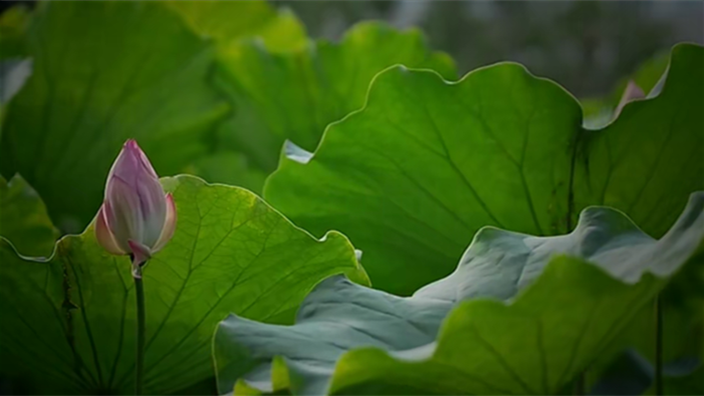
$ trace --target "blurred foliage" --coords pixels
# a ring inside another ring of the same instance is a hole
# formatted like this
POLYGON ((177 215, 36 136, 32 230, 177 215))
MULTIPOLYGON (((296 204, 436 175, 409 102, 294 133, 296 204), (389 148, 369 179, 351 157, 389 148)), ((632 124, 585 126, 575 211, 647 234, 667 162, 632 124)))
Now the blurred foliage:
POLYGON ((390 1, 357 2, 347 1, 308 1, 282 0, 274 2, 289 7, 302 19, 313 37, 337 38, 352 24, 365 19, 383 19, 399 27, 418 26, 426 33, 433 48, 448 52, 457 62, 460 74, 480 66, 504 60, 512 60, 525 64, 533 73, 554 79, 579 97, 601 95, 609 91, 617 80, 629 74, 647 59, 681 41, 704 42, 704 3, 677 1, 666 2, 592 1, 531 2, 509 1, 390 1))
POLYGON ((306 47, 281 53, 273 52, 255 42, 246 42, 219 48, 215 82, 232 104, 235 113, 219 128, 216 149, 221 159, 223 152, 241 156, 227 168, 240 170, 235 179, 221 172, 213 172, 213 166, 196 161, 196 169, 216 178, 210 180, 219 182, 228 181, 260 193, 263 183, 251 184, 251 174, 268 174, 276 169, 284 142, 288 140, 308 150, 314 150, 328 124, 341 119, 352 111, 360 109, 364 104, 369 84, 377 73, 395 64, 402 64, 409 67, 433 69, 448 79, 456 79, 456 73, 452 59, 443 53, 431 51, 422 33, 416 29, 400 31, 382 23, 359 23, 350 29, 338 44, 326 40, 310 41, 306 47), (239 167, 245 160, 248 168, 239 167))
POLYGON ((228 107, 206 81, 213 59, 213 49, 184 25, 178 16, 156 2, 43 2, 35 8, 25 35, 26 49, 33 61, 33 73, 4 109, 2 139, 0 149, 0 169, 5 177, 19 172, 44 198, 55 225, 64 231, 77 232, 86 226, 100 205, 106 175, 122 143, 128 138, 138 138, 161 174, 176 174, 194 158, 206 151, 205 135, 227 113, 228 107))
POLYGON ((58 230, 54 227, 49 218, 44 203, 34 189, 18 174, 8 182, 0 175, 0 235, 10 241, 19 254, 30 256, 40 256, 47 257, 51 255, 54 247, 54 242, 59 234, 58 230))
MULTIPOLYGON (((447 52, 456 60, 460 74, 480 66, 504 60, 514 60, 524 64, 535 73, 552 78, 580 97, 592 97, 606 94, 620 78, 630 74, 644 61, 682 41, 704 43, 704 3, 683 1, 655 2, 609 1, 518 2, 514 1, 492 2, 398 0, 394 1, 326 1, 272 0, 273 5, 291 9, 295 16, 282 12, 284 22, 271 19, 272 11, 264 12, 269 15, 246 19, 245 27, 263 21, 270 22, 258 28, 258 33, 267 36, 281 29, 301 24, 296 20, 301 20, 311 38, 340 39, 348 28, 359 21, 373 19, 386 21, 399 28, 417 26, 426 33, 433 48, 447 52)), ((183 10, 190 24, 200 24, 201 33, 217 38, 225 34, 232 35, 237 29, 227 22, 233 16, 215 7, 194 11, 188 1, 177 1, 174 7, 183 10), (203 26, 202 22, 206 16, 220 16, 203 26)), ((292 43, 299 43, 297 36, 285 34, 272 41, 270 49, 286 47, 292 43)), ((4 29, 21 21, 18 15, 10 15, 0 25, 4 29)), ((0 4, 1 11, 16 3, 32 6, 35 2, 6 1, 0 4)), ((11 40, 7 30, 0 30, 0 43, 11 40)), ((254 2, 238 2, 227 1, 223 3, 250 3, 252 9, 261 8, 254 2)))
POLYGON ((24 39, 24 35, 30 20, 30 11, 25 5, 19 5, 9 9, 0 16, 0 60, 15 57, 20 57, 26 55, 26 51, 24 39))
POLYGON ((212 38, 221 45, 228 46, 240 39, 248 37, 256 37, 264 42, 268 50, 275 51, 286 51, 301 48, 307 44, 306 30, 296 16, 285 10, 280 12, 263 1, 206 1, 169 1, 164 4, 179 13, 193 30, 203 36, 212 38))

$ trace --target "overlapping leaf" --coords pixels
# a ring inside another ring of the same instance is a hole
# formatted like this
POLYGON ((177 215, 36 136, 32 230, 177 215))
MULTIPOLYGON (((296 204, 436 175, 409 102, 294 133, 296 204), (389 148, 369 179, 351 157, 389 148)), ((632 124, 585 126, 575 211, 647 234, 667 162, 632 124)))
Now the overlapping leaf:
POLYGON ((192 29, 202 36, 213 38, 219 45, 226 47, 233 44, 238 40, 256 37, 263 40, 268 49, 274 51, 286 51, 299 49, 307 44, 307 38, 303 24, 288 10, 277 11, 265 1, 259 0, 237 2, 204 0, 187 0, 183 1, 169 1, 164 3, 184 18, 192 29))
MULTIPOLYGON (((208 379, 213 375, 210 354, 210 342, 216 324, 231 311, 256 320, 284 323, 290 322, 297 307, 314 285, 327 276, 342 273, 364 284, 368 281, 357 261, 353 248, 345 237, 333 232, 320 242, 297 228, 252 193, 239 188, 207 184, 193 177, 181 176, 163 182, 174 193, 178 214, 178 226, 173 240, 149 262, 145 272, 147 331, 145 393, 168 394, 199 384, 193 391, 200 394, 210 392, 208 379)), ((55 255, 46 261, 20 258, 6 240, 0 240, 0 367, 2 376, 21 379, 35 387, 31 392, 79 394, 131 393, 133 388, 135 305, 128 258, 108 255, 97 243, 91 226, 82 235, 65 237, 58 243, 55 255)))
POLYGON ((32 187, 19 175, 16 175, 8 182, 0 175, 0 235, 12 242, 16 249, 22 254, 28 256, 40 256, 47 257, 51 255, 56 240, 58 236, 58 231, 53 225, 47 213, 45 205, 32 187))
POLYGON ((39 4, 30 21, 24 38, 28 55, 33 58, 33 73, 24 87, 8 105, 3 123, 0 168, 5 176, 19 172, 33 185, 44 199, 55 223, 64 230, 78 231, 88 223, 100 204, 104 180, 111 163, 126 137, 138 138, 161 174, 174 174, 205 150, 204 134, 227 112, 227 106, 207 83, 206 78, 213 61, 213 51, 207 43, 190 30, 180 18, 161 4, 149 2, 75 2, 61 3, 45 2, 39 4))
MULTIPOLYGON (((430 51, 421 33, 416 30, 401 32, 379 23, 363 23, 352 28, 339 44, 322 41, 311 43, 300 50, 281 53, 272 52, 256 42, 250 42, 219 49, 218 83, 233 103, 235 114, 220 130, 220 148, 243 153, 250 167, 268 173, 276 167, 284 141, 288 139, 308 149, 314 149, 327 124, 341 118, 351 111, 362 107, 369 84, 376 73, 394 64, 403 64, 413 67, 435 69, 447 78, 455 78, 454 64, 445 54, 430 51)), ((258 191, 262 185, 250 186, 258 191)), ((217 179, 227 178, 226 174, 217 179)))
POLYGON ((593 129, 598 129, 602 128, 610 122, 614 117, 616 109, 629 83, 632 82, 638 86, 646 95, 656 96, 662 88, 663 77, 666 73, 670 58, 668 53, 658 53, 657 55, 643 63, 632 74, 618 82, 613 90, 607 96, 600 98, 590 98, 579 100, 583 107, 585 127, 593 129))
POLYGON ((268 180, 265 196, 299 224, 317 234, 331 228, 343 230, 365 254, 365 265, 377 287, 406 295, 429 281, 447 275, 454 267, 467 243, 478 229, 488 224, 534 234, 554 234, 564 227, 568 193, 569 168, 561 165, 569 163, 570 131, 579 126, 579 105, 555 83, 533 77, 519 64, 502 64, 473 71, 458 83, 447 83, 431 71, 412 71, 398 66, 379 74, 372 85, 365 108, 330 126, 312 159, 301 156, 283 158, 279 168, 268 180))
POLYGON ((599 131, 582 131, 575 161, 573 198, 576 208, 592 205, 605 205, 617 208, 625 212, 648 233, 656 237, 664 234, 685 204, 685 197, 692 192, 704 188, 704 160, 704 114, 701 110, 704 105, 704 74, 696 72, 704 68, 704 47, 688 44, 680 44, 673 48, 667 76, 660 94, 647 100, 633 102, 626 106, 615 121, 599 131))
MULTIPOLYGON (((679 69, 670 73, 684 77, 664 79, 670 60, 662 54, 646 62, 632 75, 622 81, 610 96, 601 102, 602 118, 584 120, 587 126, 598 124, 606 125, 612 120, 614 111, 628 79, 634 81, 653 100, 630 105, 619 121, 601 131, 585 134, 585 145, 591 153, 590 157, 578 156, 576 185, 587 188, 576 192, 575 197, 584 197, 582 203, 590 202, 617 206, 628 213, 648 231, 655 235, 663 234, 667 222, 675 218, 674 212, 662 208, 673 208, 678 198, 697 188, 701 178, 696 176, 704 170, 697 158, 701 158, 703 139, 700 129, 687 127, 704 123, 704 118, 695 107, 701 106, 703 81, 696 73, 687 78, 686 64, 703 64, 702 55, 695 52, 684 54, 676 49, 674 55, 680 59, 671 66, 679 69), (638 128, 638 133, 634 134, 631 128, 638 128), (593 191, 595 186, 602 189, 598 192, 593 191), (598 143, 589 141, 593 136, 598 143), (662 117, 658 121, 651 117, 662 117)), ((665 317, 664 323, 663 356, 667 360, 697 359, 692 346, 702 342, 704 336, 693 330, 702 323, 701 302, 704 273, 701 269, 690 267, 673 280, 660 298, 665 317)), ((626 342, 651 361, 654 357, 652 342, 654 338, 652 303, 634 321, 624 335, 626 342)), ((585 107, 585 117, 589 116, 589 109, 585 107)))
POLYGON ((534 77, 519 65, 505 63, 473 71, 457 83, 448 83, 432 72, 393 68, 378 75, 371 87, 365 108, 330 126, 314 155, 294 148, 268 180, 264 196, 298 224, 318 235, 331 228, 343 231, 365 254, 365 266, 378 288, 406 295, 426 283, 449 274, 467 242, 481 226, 489 225, 537 235, 551 235, 571 230, 580 209, 593 204, 606 205, 625 211, 652 236, 661 236, 683 207, 689 193, 704 188, 704 135, 703 90, 704 48, 686 43, 673 49, 668 75, 662 92, 652 99, 627 104, 618 119, 600 131, 584 130, 578 101, 552 82, 534 77))
POLYGON ((220 325, 215 338, 215 353, 220 393, 229 392, 237 379, 236 393, 291 391, 295 394, 549 394, 558 393, 573 377, 595 360, 633 316, 663 287, 667 279, 704 248, 704 192, 693 194, 684 213, 666 235, 656 241, 637 228, 624 214, 609 208, 586 208, 572 234, 552 237, 537 237, 485 227, 478 233, 453 274, 416 292, 412 297, 402 298, 356 285, 339 276, 321 283, 306 299, 293 326, 266 325, 232 315, 220 325), (442 324, 442 320, 452 307, 456 307, 442 324))

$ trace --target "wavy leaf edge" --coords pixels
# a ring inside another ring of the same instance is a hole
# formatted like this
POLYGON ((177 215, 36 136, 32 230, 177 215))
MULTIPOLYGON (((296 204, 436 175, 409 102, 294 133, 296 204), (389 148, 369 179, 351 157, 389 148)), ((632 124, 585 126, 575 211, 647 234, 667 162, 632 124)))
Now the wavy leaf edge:
MULTIPOLYGON (((642 266, 637 276, 628 278, 620 277, 593 261, 573 255, 558 253, 552 256, 537 278, 513 297, 505 300, 483 296, 466 299, 457 303, 443 319, 435 342, 408 350, 386 350, 380 347, 366 346, 350 349, 340 355, 333 367, 327 382, 326 394, 346 393, 346 388, 360 383, 348 384, 345 376, 355 370, 355 360, 372 356, 383 364, 397 364, 420 365, 432 362, 444 340, 452 330, 450 323, 475 310, 499 309, 519 314, 527 312, 522 302, 552 278, 560 277, 564 274, 590 274, 602 280, 603 287, 616 293, 628 290, 647 283, 656 285, 657 290, 661 290, 667 285, 667 280, 689 263, 704 254, 704 232, 702 232, 698 243, 682 262, 661 269, 642 266)), ((295 363, 282 355, 276 355, 271 358, 271 385, 262 387, 263 383, 251 383, 243 378, 238 378, 234 387, 234 394, 265 394, 286 390, 290 391, 295 381, 295 363)), ((700 229, 704 229, 704 191, 691 193, 686 207, 678 219, 662 239, 681 230, 701 225, 700 229)), ((620 210, 608 207, 593 205, 582 210, 581 215, 597 210, 613 213, 628 221, 630 226, 652 241, 657 241, 645 233, 626 215, 620 210)), ((477 240, 487 233, 495 231, 511 234, 527 235, 500 229, 492 226, 484 226, 476 233, 466 251, 470 250, 477 240)), ((215 352, 217 348, 215 336, 213 336, 213 361, 216 373, 216 380, 220 383, 218 365, 215 352)), ((220 323, 215 332, 216 336, 222 325, 232 318, 238 319, 237 315, 232 314, 220 323)), ((623 329, 629 320, 625 320, 612 335, 623 329)), ((342 275, 335 275, 326 279, 340 278, 342 275)), ((219 390, 228 393, 233 390, 219 390)), ((424 287, 415 292, 414 297, 424 287)), ((305 301, 298 310, 305 305, 305 301)))

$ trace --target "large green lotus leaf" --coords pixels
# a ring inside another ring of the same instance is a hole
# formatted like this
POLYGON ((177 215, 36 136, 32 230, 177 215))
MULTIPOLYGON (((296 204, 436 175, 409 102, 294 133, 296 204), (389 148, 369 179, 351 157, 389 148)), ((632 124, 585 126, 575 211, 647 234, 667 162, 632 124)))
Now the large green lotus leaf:
POLYGON ((220 49, 217 81, 233 104, 235 115, 220 128, 221 147, 241 152, 249 157, 253 167, 257 167, 268 173, 275 169, 284 141, 288 139, 307 149, 315 148, 326 126, 362 106, 370 81, 380 71, 397 63, 414 67, 435 69, 447 78, 455 78, 454 64, 447 55, 431 51, 419 30, 398 31, 382 23, 363 23, 355 26, 347 33, 339 44, 323 41, 312 43, 300 50, 274 54, 256 42, 243 43, 220 49))
MULTIPOLYGON (((657 234, 664 232, 663 224, 674 217, 672 213, 661 209, 676 206, 676 198, 701 185, 704 172, 704 141, 701 128, 688 128, 687 125, 704 125, 704 116, 701 111, 704 83, 700 73, 692 73, 691 79, 666 80, 659 97, 652 101, 637 102, 625 108, 616 122, 602 131, 585 135, 591 154, 589 160, 579 156, 576 186, 585 188, 574 195, 588 202, 617 206, 628 212, 645 229, 657 234), (609 133, 617 133, 618 138, 611 138, 609 133)), ((667 359, 696 358, 695 346, 703 343, 701 307, 704 287, 704 273, 701 267, 688 267, 671 282, 660 297, 664 313, 663 356, 667 359)), ((643 355, 653 361, 652 342, 654 338, 652 322, 654 304, 650 304, 624 332, 622 342, 634 347, 643 355)), ((704 67, 704 58, 700 52, 696 61, 700 66, 704 67)), ((682 65, 673 61, 671 69, 682 65)), ((688 71, 680 70, 682 76, 688 71)))
POLYGON ((213 51, 207 43, 192 32, 178 16, 160 4, 148 2, 45 2, 39 4, 32 17, 26 35, 28 53, 33 59, 33 73, 23 88, 8 105, 4 121, 0 155, 0 168, 5 176, 20 172, 44 199, 55 223, 64 230, 75 231, 83 229, 100 205, 105 177, 124 140, 129 137, 138 139, 160 174, 173 174, 207 149, 203 135, 227 112, 227 107, 207 83, 207 75, 213 60, 213 51))
POLYGON ((225 46, 237 40, 253 37, 260 37, 268 49, 274 51, 286 51, 302 48, 308 43, 304 25, 288 10, 277 11, 265 1, 258 0, 252 1, 233 1, 188 0, 184 1, 169 1, 164 4, 180 14, 195 31, 204 36, 211 37, 221 44, 225 46))
MULTIPOLYGON (((368 281, 357 261, 353 247, 343 235, 332 232, 321 242, 299 229, 248 190, 228 186, 209 185, 194 177, 180 176, 164 180, 165 187, 174 193, 178 216, 177 230, 171 242, 149 262, 144 276, 147 316, 145 390, 146 394, 166 394, 201 383, 212 384, 211 339, 216 324, 230 312, 266 322, 290 323, 299 304, 316 283, 327 276, 343 273, 362 283, 368 281)), ((22 259, 4 239, 0 241, 0 365, 4 377, 20 378, 36 387, 33 391, 54 394, 102 394, 129 393, 133 391, 135 304, 128 257, 109 256, 97 243, 91 226, 81 235, 64 237, 57 245, 55 256, 47 260, 22 259)), ((208 389, 198 388, 195 393, 205 393, 208 389)))
POLYGON ((473 71, 458 83, 448 83, 432 71, 416 71, 396 67, 379 74, 372 85, 365 108, 330 126, 314 156, 290 147, 279 168, 267 181, 265 195, 300 225, 317 234, 331 228, 343 230, 365 254, 365 266, 377 287, 400 294, 408 294, 429 281, 439 279, 452 271, 467 243, 480 227, 491 225, 536 235, 553 234, 563 229, 568 197, 569 149, 573 130, 580 125, 579 104, 555 83, 534 77, 518 64, 502 64, 473 71))
POLYGON ((0 235, 12 242, 16 249, 22 254, 28 256, 40 256, 47 257, 51 255, 59 232, 53 225, 48 215, 45 205, 34 189, 19 175, 16 175, 8 182, 0 175, 0 235))
MULTIPOLYGON (((617 206, 631 215, 636 222, 654 235, 663 234, 667 222, 675 218, 673 212, 661 209, 674 207, 677 199, 692 189, 700 188, 704 168, 701 163, 704 141, 701 128, 688 128, 687 125, 704 125, 704 117, 701 112, 704 83, 700 73, 691 73, 686 67, 686 63, 704 65, 703 54, 699 52, 677 53, 683 49, 676 47, 673 56, 690 60, 673 62, 672 67, 681 69, 672 71, 675 76, 691 74, 690 78, 668 79, 661 78, 669 63, 666 57, 658 56, 644 63, 629 79, 637 83, 649 97, 657 97, 652 101, 638 102, 628 106, 614 124, 599 132, 584 135, 591 155, 588 159, 580 155, 576 186, 587 187, 574 195, 583 199, 582 204, 593 203, 617 206)), ((704 273, 701 268, 688 267, 673 280, 663 294, 661 300, 665 317, 664 323, 663 354, 666 360, 692 356, 692 344, 701 343, 704 339, 692 330, 701 323, 701 298, 704 291, 704 273)), ((626 330, 624 336, 629 344, 647 358, 653 359, 652 341, 654 336, 652 322, 654 304, 650 304, 626 330)), ((603 101, 604 113, 608 122, 626 84, 624 79, 613 93, 603 101)))
POLYGON ((605 205, 618 208, 626 213, 647 232, 656 237, 664 234, 685 204, 685 197, 692 192, 704 188, 704 116, 704 74, 697 71, 704 70, 704 47, 683 43, 673 48, 667 77, 659 94, 648 100, 636 101, 625 106, 617 119, 602 130, 582 132, 576 157, 574 177, 574 203, 577 209, 589 205, 605 205))
POLYGON ((669 64, 670 56, 666 53, 659 53, 642 64, 632 74, 618 82, 612 92, 604 97, 598 98, 589 98, 580 100, 583 108, 585 125, 593 129, 605 126, 614 118, 614 114, 617 107, 630 80, 637 85, 645 94, 654 96, 657 95, 662 87, 657 83, 661 82, 669 64))
POLYGON ((480 227, 487 225, 538 235, 552 235, 572 230, 578 211, 591 204, 611 205, 631 215, 653 236, 660 236, 684 206, 689 193, 703 189, 704 121, 702 88, 704 63, 704 48, 693 45, 677 45, 673 50, 670 69, 662 93, 651 99, 627 104, 617 120, 601 131, 583 130, 580 106, 572 96, 552 82, 532 76, 520 65, 503 63, 473 71, 456 84, 443 81, 436 73, 396 67, 379 74, 370 88, 365 107, 329 127, 314 155, 290 145, 276 172, 268 178, 264 196, 300 226, 320 235, 330 228, 343 231, 365 254, 365 267, 378 288, 404 295, 451 272, 466 243, 480 227))
POLYGON ((303 302, 294 326, 279 326, 260 323, 233 315, 221 323, 216 333, 214 350, 220 393, 230 391, 239 378, 235 392, 290 390, 293 394, 402 394, 555 394, 599 356, 635 314, 663 287, 669 277, 704 248, 704 192, 693 194, 688 207, 670 231, 658 241, 645 234, 623 214, 610 208, 594 207, 584 210, 573 233, 552 237, 538 237, 486 227, 478 232, 453 275, 418 290, 412 297, 399 297, 354 284, 340 275, 323 281, 303 302))

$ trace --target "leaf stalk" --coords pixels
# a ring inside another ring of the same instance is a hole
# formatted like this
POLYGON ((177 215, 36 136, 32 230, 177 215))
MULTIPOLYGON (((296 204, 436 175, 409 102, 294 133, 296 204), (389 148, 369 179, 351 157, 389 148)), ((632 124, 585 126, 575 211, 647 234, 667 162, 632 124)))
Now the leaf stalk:
POLYGON ((655 395, 664 395, 663 376, 663 366, 662 345, 663 325, 661 296, 659 293, 655 300, 655 368, 654 379, 655 395))
POLYGON ((581 396, 585 395, 586 394, 585 390, 586 384, 586 371, 587 370, 583 371, 578 374, 574 384, 574 395, 581 396))
POLYGON ((143 282, 142 275, 142 269, 146 263, 142 263, 135 266, 134 280, 135 284, 137 311, 137 323, 136 334, 137 338, 136 349, 135 380, 135 395, 142 395, 144 371, 145 331, 146 314, 143 282))

